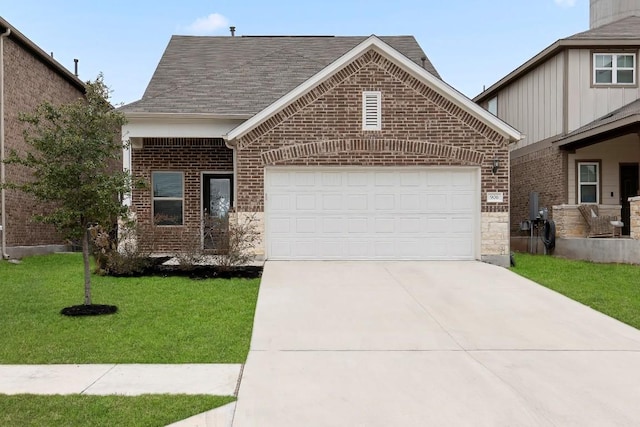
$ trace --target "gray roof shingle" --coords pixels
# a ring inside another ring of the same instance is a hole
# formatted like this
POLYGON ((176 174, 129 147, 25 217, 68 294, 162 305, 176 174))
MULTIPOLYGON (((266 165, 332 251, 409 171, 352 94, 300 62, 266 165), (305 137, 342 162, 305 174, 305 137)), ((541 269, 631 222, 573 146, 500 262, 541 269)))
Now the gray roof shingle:
MULTIPOLYGON (((204 36, 173 36, 170 41, 141 100, 131 103, 120 108, 123 112, 241 115, 254 115, 311 77, 368 37, 299 36, 218 37, 204 36)), ((426 56, 413 36, 392 36, 379 38, 417 64, 422 65, 422 57, 426 56)), ((441 78, 431 63, 427 58, 425 68, 435 76, 441 78)))
POLYGON ((604 128, 608 125, 620 126, 616 122, 622 121, 624 119, 634 116, 640 116, 640 98, 627 104, 618 109, 607 114, 577 129, 558 139, 558 141, 561 141, 569 139, 577 139, 581 135, 593 130, 601 131, 597 128, 604 128))

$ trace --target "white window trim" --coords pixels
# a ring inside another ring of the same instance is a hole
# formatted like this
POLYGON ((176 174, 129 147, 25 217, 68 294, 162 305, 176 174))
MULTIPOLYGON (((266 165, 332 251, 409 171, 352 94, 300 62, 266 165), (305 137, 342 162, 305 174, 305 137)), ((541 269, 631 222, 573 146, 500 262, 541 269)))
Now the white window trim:
POLYGON ((595 52, 593 55, 593 60, 592 81, 594 86, 613 85, 627 86, 636 85, 636 71, 637 65, 636 54, 631 52, 620 52, 616 53, 604 52, 595 52), (632 70, 633 80, 631 83, 617 83, 617 70, 632 70), (607 83, 597 82, 596 79, 596 72, 602 70, 612 71, 612 81, 607 83), (596 56, 611 55, 612 57, 612 68, 604 67, 597 67, 597 63, 596 56), (618 68, 617 63, 617 56, 632 56, 634 66, 630 68, 628 67, 624 67, 618 68))
POLYGON ((578 196, 578 204, 594 204, 598 205, 600 202, 600 162, 578 162, 577 167, 578 196), (582 165, 588 166, 592 165, 596 166, 596 183, 595 181, 596 189, 596 202, 582 202, 582 185, 592 185, 595 183, 589 182, 582 183, 581 178, 580 169, 582 165))
POLYGON ((184 226, 185 212, 185 204, 184 200, 185 190, 185 181, 184 172, 180 171, 164 170, 152 170, 151 173, 152 180, 151 187, 151 204, 152 218, 153 225, 160 227, 179 227, 184 226), (182 189, 182 197, 157 197, 154 195, 153 182, 153 175, 156 173, 166 173, 179 174, 181 175, 182 189), (170 201, 174 201, 178 200, 182 202, 182 222, 179 224, 155 224, 155 200, 170 201))
POLYGON ((364 91, 362 97, 362 129, 366 131, 381 131, 381 91, 364 91))

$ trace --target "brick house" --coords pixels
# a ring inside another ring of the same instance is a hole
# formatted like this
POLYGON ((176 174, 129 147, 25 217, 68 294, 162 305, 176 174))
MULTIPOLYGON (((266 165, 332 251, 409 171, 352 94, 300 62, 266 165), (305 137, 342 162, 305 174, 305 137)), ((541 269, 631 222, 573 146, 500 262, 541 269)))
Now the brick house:
POLYGON ((529 218, 529 192, 538 192, 540 205, 548 208, 557 224, 557 235, 569 244, 568 239, 586 237, 588 226, 578 211, 578 204, 598 205, 600 214, 615 216, 623 222, 622 234, 640 239, 640 218, 634 218, 632 204, 637 203, 635 211, 640 209, 639 189, 640 173, 640 88, 638 84, 638 55, 640 48, 640 1, 590 0, 590 29, 557 41, 478 95, 474 100, 523 133, 523 139, 511 145, 511 229, 516 232, 521 221, 529 218))
MULTIPOLYGON (((2 18, 0 18, 0 96, 0 154, 3 159, 12 149, 22 153, 26 148, 22 133, 23 128, 18 119, 20 113, 32 111, 45 100, 54 103, 64 103, 72 101, 84 95, 84 83, 2 18)), ((65 242, 51 226, 35 222, 32 218, 37 211, 37 201, 22 192, 11 190, 3 190, 0 202, 1 232, 1 249, 3 258, 12 257, 19 257, 29 254, 59 250, 65 248, 65 242)), ((0 161, 2 180, 23 181, 30 179, 30 171, 17 165, 5 165, 0 161)))
POLYGON ((201 235, 203 212, 241 215, 258 212, 263 240, 256 253, 270 259, 445 259, 484 260, 507 266, 509 258, 509 180, 508 143, 519 140, 521 134, 443 82, 413 37, 197 37, 173 36, 141 100, 121 108, 130 122, 123 128, 123 138, 132 144, 124 154, 124 167, 151 183, 151 188, 135 190, 128 202, 144 232, 153 234, 156 252, 176 253, 184 249, 184 242, 201 235))

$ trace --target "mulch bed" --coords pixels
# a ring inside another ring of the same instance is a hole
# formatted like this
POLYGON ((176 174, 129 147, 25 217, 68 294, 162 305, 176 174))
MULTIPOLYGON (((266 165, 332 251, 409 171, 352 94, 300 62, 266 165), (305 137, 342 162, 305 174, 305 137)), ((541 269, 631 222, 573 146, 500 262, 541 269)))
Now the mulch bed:
POLYGON ((110 276, 119 277, 140 277, 144 276, 179 277, 188 277, 195 280, 203 279, 222 278, 220 279, 243 278, 251 279, 254 278, 260 278, 263 270, 263 266, 232 266, 223 268, 211 265, 197 265, 193 266, 169 265, 163 264, 170 259, 170 257, 155 257, 150 260, 149 265, 142 270, 134 273, 126 273, 122 274, 114 272, 109 273, 110 276))
POLYGON ((117 312, 117 306, 94 304, 89 305, 79 305, 68 307, 63 308, 60 313, 67 316, 91 316, 100 315, 113 314, 117 312))

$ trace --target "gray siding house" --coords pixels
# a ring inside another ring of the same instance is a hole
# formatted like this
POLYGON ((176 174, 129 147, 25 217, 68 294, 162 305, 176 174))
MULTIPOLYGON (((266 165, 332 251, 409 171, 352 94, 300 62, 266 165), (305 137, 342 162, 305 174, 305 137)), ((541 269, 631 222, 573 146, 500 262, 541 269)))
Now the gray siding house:
POLYGON ((622 234, 640 239, 640 219, 635 218, 633 205, 639 189, 640 137, 640 87, 638 83, 638 57, 640 46, 640 1, 591 0, 591 26, 588 30, 557 41, 475 97, 475 101, 523 133, 523 139, 511 145, 511 230, 517 236, 520 222, 529 218, 529 192, 539 192, 541 206, 547 207, 555 219, 559 238, 577 238, 587 236, 587 224, 576 208, 582 204, 598 205, 600 215, 614 215, 624 222, 622 234))

